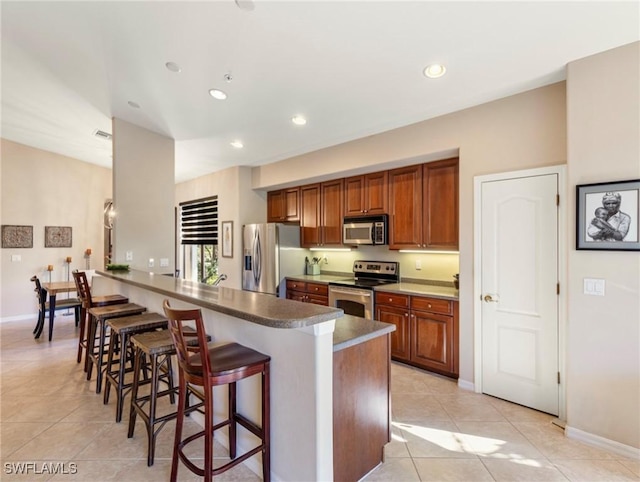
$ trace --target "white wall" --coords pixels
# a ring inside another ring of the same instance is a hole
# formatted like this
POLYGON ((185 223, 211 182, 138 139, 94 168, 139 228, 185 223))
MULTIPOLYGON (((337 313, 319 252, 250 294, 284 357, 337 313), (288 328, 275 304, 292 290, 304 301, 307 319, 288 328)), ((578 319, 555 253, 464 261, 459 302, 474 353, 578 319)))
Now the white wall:
POLYGON ((175 181, 175 153, 174 140, 121 120, 113 118, 113 199, 116 212, 114 227, 114 263, 127 263, 134 269, 163 273, 174 273, 175 244, 173 235, 175 227, 174 201, 175 181), (168 267, 160 267, 161 258, 168 258, 168 267), (126 261, 126 251, 132 252, 134 258, 130 261, 126 261), (154 266, 150 268, 148 262, 151 257, 154 261, 154 266))
MULTIPOLYGON (((640 449, 640 252, 575 251, 575 214, 569 224, 569 293, 567 402, 568 426, 640 449), (583 295, 583 278, 600 278, 606 280, 605 297, 583 295)), ((567 87, 568 91, 567 118, 569 136, 568 145, 568 180, 570 192, 575 192, 575 185, 611 181, 640 179, 640 42, 573 62, 568 66, 567 87)), ((574 198, 571 212, 575 213, 574 198)))
POLYGON ((72 256, 71 270, 85 268, 84 250, 92 248, 91 268, 103 268, 103 206, 105 200, 111 198, 111 170, 52 153, 2 139, 0 144, 1 154, 1 224, 33 225, 34 238, 33 249, 0 249, 1 297, 0 316, 3 320, 34 315, 38 310, 33 285, 29 280, 34 274, 48 282, 47 265, 53 264, 52 281, 68 280, 66 257, 72 256), (44 248, 44 230, 45 226, 72 226, 72 248, 44 248), (21 256, 21 262, 11 262, 12 254, 21 256))
POLYGON ((473 384, 473 182, 474 176, 507 171, 564 164, 566 160, 566 107, 565 86, 562 82, 412 125, 260 167, 254 168, 254 188, 267 189, 284 185, 294 185, 325 178, 334 178, 365 171, 373 172, 402 164, 406 165, 459 155, 460 163, 460 310, 460 378, 473 384))

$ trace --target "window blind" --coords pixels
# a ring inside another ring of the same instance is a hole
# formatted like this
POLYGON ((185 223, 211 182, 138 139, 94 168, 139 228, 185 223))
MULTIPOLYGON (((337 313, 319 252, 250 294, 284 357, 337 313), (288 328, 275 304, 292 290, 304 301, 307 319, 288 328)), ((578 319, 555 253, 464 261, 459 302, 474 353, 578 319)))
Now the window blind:
POLYGON ((218 244, 218 200, 216 196, 201 199, 180 203, 181 223, 181 244, 185 245, 218 244))

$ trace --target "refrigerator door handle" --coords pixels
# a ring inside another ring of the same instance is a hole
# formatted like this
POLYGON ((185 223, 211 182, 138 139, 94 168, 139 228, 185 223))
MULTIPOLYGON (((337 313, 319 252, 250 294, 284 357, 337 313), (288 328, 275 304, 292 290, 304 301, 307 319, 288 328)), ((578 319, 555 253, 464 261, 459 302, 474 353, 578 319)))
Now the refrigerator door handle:
POLYGON ((258 286, 260 283, 262 267, 261 252, 261 242, 259 233, 256 229, 253 246, 253 255, 254 259, 253 268, 253 273, 255 285, 258 286))

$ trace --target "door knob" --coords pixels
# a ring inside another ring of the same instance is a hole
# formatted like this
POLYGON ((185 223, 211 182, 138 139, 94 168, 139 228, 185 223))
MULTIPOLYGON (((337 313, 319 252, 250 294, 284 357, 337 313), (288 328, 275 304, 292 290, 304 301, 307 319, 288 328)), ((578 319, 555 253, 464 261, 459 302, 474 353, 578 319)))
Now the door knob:
POLYGON ((496 298, 494 298, 490 295, 488 294, 484 296, 484 301, 487 302, 496 302, 499 300, 496 298))

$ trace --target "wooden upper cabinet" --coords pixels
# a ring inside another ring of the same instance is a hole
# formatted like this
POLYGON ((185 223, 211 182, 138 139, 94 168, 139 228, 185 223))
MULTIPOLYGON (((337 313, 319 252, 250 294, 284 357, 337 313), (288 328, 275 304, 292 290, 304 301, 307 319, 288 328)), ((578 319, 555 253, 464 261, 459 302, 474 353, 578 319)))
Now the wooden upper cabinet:
POLYGON ((321 217, 320 212, 321 202, 320 198, 321 196, 320 183, 308 185, 300 187, 300 208, 301 214, 300 218, 301 236, 301 246, 306 247, 318 246, 321 242, 321 231, 320 227, 321 217))
POLYGON ((297 186, 296 188, 285 189, 276 191, 267 192, 267 222, 296 222, 300 221, 300 211, 299 194, 300 190, 297 186))
POLYGON ((389 249, 414 249, 422 247, 422 191, 423 187, 422 172, 422 165, 416 165, 388 171, 389 181, 389 249))
POLYGON ((457 249, 459 245, 458 237, 459 231, 458 200, 459 196, 458 179, 458 158, 423 164, 423 201, 424 221, 423 246, 427 248, 457 249))
POLYGON ((332 181, 308 185, 300 187, 301 217, 301 247, 331 246, 342 245, 343 199, 343 178, 332 181))
POLYGON ((344 181, 344 216, 353 216, 375 214, 384 214, 388 213, 388 171, 384 171, 364 175, 346 178, 344 181))
POLYGON ((321 225, 322 234, 320 242, 322 246, 333 245, 342 245, 343 204, 343 179, 339 179, 334 181, 325 182, 321 184, 321 225))

